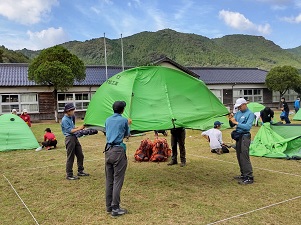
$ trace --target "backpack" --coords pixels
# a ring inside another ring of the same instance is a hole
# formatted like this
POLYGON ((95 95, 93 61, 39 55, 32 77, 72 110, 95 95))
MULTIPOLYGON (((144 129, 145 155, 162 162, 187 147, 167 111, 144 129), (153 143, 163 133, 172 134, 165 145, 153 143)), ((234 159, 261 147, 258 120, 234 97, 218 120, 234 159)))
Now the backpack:
POLYGON ((164 138, 157 138, 153 143, 152 156, 151 154, 150 161, 155 162, 163 162, 167 161, 168 157, 172 156, 171 155, 171 149, 170 149, 166 139, 164 138))
POLYGON ((143 161, 149 161, 150 157, 152 154, 152 150, 153 146, 152 142, 148 139, 144 139, 146 140, 142 140, 140 145, 138 149, 136 151, 134 155, 135 160, 138 161, 142 162, 143 161))

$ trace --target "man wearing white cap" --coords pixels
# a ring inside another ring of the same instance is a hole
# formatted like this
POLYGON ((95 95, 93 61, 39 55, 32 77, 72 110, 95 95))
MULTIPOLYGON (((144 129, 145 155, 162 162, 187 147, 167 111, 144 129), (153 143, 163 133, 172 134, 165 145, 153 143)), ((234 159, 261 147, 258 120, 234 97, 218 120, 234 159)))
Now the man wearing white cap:
POLYGON ((253 177, 253 172, 251 163, 249 155, 249 149, 251 138, 250 130, 252 127, 255 116, 247 107, 247 102, 244 98, 240 98, 236 100, 235 108, 239 109, 238 110, 234 117, 232 116, 229 117, 230 126, 232 127, 236 126, 236 130, 232 132, 231 136, 236 142, 236 149, 237 157, 240 169, 241 175, 235 177, 235 179, 239 180, 239 184, 252 184, 254 180, 253 177))

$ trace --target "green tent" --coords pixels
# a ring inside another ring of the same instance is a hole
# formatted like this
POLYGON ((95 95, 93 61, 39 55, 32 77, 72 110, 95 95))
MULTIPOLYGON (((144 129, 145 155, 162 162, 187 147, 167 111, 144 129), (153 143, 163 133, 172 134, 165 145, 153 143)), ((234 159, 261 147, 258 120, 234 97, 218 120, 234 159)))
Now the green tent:
POLYGON ((299 111, 294 115, 293 120, 301 121, 301 110, 297 110, 299 111))
POLYGON ((253 113, 258 112, 259 112, 265 108, 265 106, 259 103, 255 102, 252 102, 247 105, 248 107, 253 113))
POLYGON ((274 158, 290 158, 294 156, 298 156, 301 157, 301 125, 288 125, 280 124, 270 125, 270 123, 265 123, 259 130, 254 139, 254 140, 250 146, 250 155, 256 156, 260 156, 274 158))
POLYGON ((131 118, 133 122, 131 126, 132 131, 166 130, 176 127, 182 127, 203 130, 213 126, 213 122, 228 114, 228 110, 206 86, 203 82, 181 71, 161 66, 145 66, 127 70, 116 75, 107 80, 97 91, 92 98, 86 113, 84 124, 93 126, 104 127, 106 118, 113 114, 112 105, 116 100, 123 100, 128 104, 123 115, 127 118, 131 118), (209 126, 207 121, 211 121, 209 126))
POLYGON ((0 116, 0 151, 19 150, 29 149, 33 149, 39 147, 39 145, 34 135, 31 130, 25 122, 19 117, 15 115, 11 114, 5 114, 0 116))

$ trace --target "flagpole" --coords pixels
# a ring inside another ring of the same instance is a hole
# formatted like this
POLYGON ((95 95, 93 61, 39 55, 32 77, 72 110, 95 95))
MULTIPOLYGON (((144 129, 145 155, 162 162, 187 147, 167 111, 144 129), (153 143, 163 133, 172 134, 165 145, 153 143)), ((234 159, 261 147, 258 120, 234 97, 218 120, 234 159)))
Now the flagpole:
POLYGON ((122 71, 124 71, 124 55, 123 48, 123 44, 122 33, 121 36, 121 50, 122 56, 121 54, 122 58, 122 71))
POLYGON ((106 43, 105 32, 104 34, 104 50, 105 64, 105 70, 106 80, 108 80, 108 76, 107 65, 107 60, 106 47, 106 43))

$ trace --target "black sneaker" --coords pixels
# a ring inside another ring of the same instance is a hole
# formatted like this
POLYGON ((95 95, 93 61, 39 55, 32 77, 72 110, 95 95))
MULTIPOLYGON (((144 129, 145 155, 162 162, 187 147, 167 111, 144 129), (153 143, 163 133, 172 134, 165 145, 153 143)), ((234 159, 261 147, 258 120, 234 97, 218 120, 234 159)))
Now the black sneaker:
POLYGON ((112 207, 108 207, 107 206, 106 211, 108 214, 112 212, 112 207))
POLYGON ((172 161, 167 164, 169 166, 179 164, 177 162, 172 160, 172 161))
POLYGON ((85 171, 81 171, 80 173, 79 171, 77 175, 80 176, 89 176, 89 174, 84 172, 85 171))
POLYGON ((236 180, 240 181, 244 179, 244 176, 240 175, 232 177, 236 180))
POLYGON ((242 185, 246 185, 251 184, 254 182, 253 178, 246 178, 244 179, 239 181, 238 183, 242 185))
POLYGON ((111 215, 114 217, 121 216, 127 213, 127 210, 125 209, 120 208, 116 209, 112 209, 111 215))
POLYGON ((75 176, 67 176, 66 179, 69 180, 76 180, 81 179, 79 177, 75 176))

